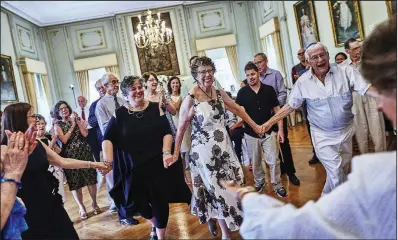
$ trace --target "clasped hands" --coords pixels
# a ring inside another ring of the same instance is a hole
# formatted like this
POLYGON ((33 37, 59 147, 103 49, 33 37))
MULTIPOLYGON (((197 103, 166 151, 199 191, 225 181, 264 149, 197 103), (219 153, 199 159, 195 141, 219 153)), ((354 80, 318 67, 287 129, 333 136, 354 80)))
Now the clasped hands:
MULTIPOLYGON (((263 137, 265 133, 269 131, 271 129, 272 125, 271 125, 267 122, 261 125, 257 125, 255 129, 253 130, 259 135, 257 136, 263 137)), ((284 136, 283 129, 279 129, 279 130, 277 134, 277 141, 283 143, 284 143, 284 136)))

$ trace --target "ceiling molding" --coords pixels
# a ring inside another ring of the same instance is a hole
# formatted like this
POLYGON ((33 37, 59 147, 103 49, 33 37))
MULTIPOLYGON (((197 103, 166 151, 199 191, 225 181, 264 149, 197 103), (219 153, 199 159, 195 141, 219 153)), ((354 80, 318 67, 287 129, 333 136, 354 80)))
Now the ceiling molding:
MULTIPOLYGON (((109 11, 109 10, 105 8, 98 10, 99 15, 87 14, 90 16, 83 16, 77 9, 75 15, 80 17, 67 17, 61 20, 50 21, 51 16, 45 16, 46 12, 53 14, 53 12, 49 12, 47 9, 43 12, 35 11, 35 14, 32 13, 32 8, 29 8, 30 4, 38 4, 41 2, 24 2, 22 6, 21 1, 1 1, 1 6, 7 10, 31 22, 40 27, 44 27, 65 24, 98 19, 104 18, 113 17, 119 14, 133 13, 134 12, 144 11, 148 9, 153 9, 167 7, 171 7, 181 5, 189 5, 206 2, 207 1, 159 1, 152 5, 148 5, 148 2, 142 2, 147 5, 132 4, 133 7, 123 7, 123 10, 119 10, 117 9, 109 11), (36 15, 42 16, 44 18, 37 19, 40 18, 36 15), (42 20, 47 19, 49 20, 42 20)), ((51 3, 43 1, 43 3, 48 5, 51 3)), ((108 3, 116 4, 116 2, 105 2, 108 3)), ((57 15, 58 17, 61 15, 57 15)))

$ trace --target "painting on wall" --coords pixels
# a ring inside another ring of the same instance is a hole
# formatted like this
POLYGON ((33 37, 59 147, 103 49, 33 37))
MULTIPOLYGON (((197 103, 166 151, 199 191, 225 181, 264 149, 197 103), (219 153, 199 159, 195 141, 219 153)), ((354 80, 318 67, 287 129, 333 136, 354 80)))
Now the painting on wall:
POLYGON ((224 29, 226 28, 225 23, 223 8, 219 8, 217 9, 210 9, 202 11, 198 11, 197 13, 199 20, 200 30, 201 32, 205 32, 224 29))
POLYGON ((358 1, 339 1, 333 0, 328 2, 332 26, 334 36, 335 46, 338 47, 343 46, 345 41, 351 38, 357 39, 359 41, 363 40, 364 36, 361 20, 359 5, 358 1))
MULTIPOLYGON (((175 42, 173 37, 172 41, 166 45, 160 45, 159 47, 155 48, 150 47, 150 45, 146 48, 138 48, 136 45, 141 73, 152 71, 159 75, 175 76, 180 74, 176 47, 175 42)), ((165 22, 166 27, 172 28, 171 20, 169 13, 162 13, 161 17, 165 22)), ((136 26, 138 25, 139 21, 138 17, 132 17, 132 21, 133 31, 137 31, 136 26)), ((156 15, 153 15, 154 19, 156 17, 156 15)))
POLYGON ((1 74, 0 84, 1 88, 1 103, 10 103, 17 102, 18 100, 14 75, 11 57, 5 55, 1 55, 1 60, 0 64, 1 74))
POLYGON ((319 38, 315 15, 314 4, 313 6, 313 1, 299 1, 293 5, 299 37, 300 41, 300 47, 305 48, 310 44, 314 42, 318 42, 319 38))
POLYGON ((104 29, 101 25, 100 27, 89 28, 85 29, 76 30, 77 41, 79 50, 82 51, 86 51, 102 49, 108 47, 106 46, 105 33, 104 29))
POLYGON ((26 51, 31 53, 35 53, 33 38, 32 31, 29 29, 24 27, 17 24, 16 23, 16 27, 19 41, 19 45, 21 50, 26 51))
POLYGON ((397 1, 386 1, 388 13, 389 18, 393 18, 391 17, 396 14, 397 1))

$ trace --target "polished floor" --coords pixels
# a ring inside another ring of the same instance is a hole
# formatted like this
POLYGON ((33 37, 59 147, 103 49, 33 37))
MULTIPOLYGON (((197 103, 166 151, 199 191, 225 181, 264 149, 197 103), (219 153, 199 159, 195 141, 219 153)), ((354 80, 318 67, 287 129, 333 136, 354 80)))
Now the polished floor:
MULTIPOLYGON (((84 203, 87 209, 89 218, 83 221, 79 217, 78 208, 71 193, 66 189, 66 200, 65 207, 81 239, 148 239, 151 226, 149 222, 142 218, 138 217, 140 224, 135 226, 121 226, 118 222, 118 218, 117 214, 112 214, 106 211, 108 208, 107 198, 105 192, 106 188, 104 183, 98 194, 98 204, 104 212, 98 215, 93 215, 93 210, 91 206, 91 200, 89 195, 87 189, 83 189, 84 197, 84 203)), ((301 182, 301 186, 295 186, 289 183, 286 174, 282 178, 282 182, 288 193, 288 197, 284 198, 279 198, 274 194, 270 185, 263 192, 263 194, 268 194, 285 202, 290 203, 298 207, 302 206, 307 202, 313 200, 317 200, 320 196, 325 180, 325 171, 321 164, 309 165, 308 161, 312 156, 312 148, 305 124, 299 124, 289 130, 289 137, 296 169, 296 174, 301 182)), ((220 230, 217 237, 213 237, 207 229, 207 224, 200 224, 197 217, 190 215, 187 204, 170 204, 170 214, 168 227, 166 233, 166 237, 170 239, 221 239, 221 234, 220 230)), ((253 175, 246 169, 244 169, 247 184, 253 184, 253 175)), ((233 239, 241 239, 239 232, 233 232, 233 239)))

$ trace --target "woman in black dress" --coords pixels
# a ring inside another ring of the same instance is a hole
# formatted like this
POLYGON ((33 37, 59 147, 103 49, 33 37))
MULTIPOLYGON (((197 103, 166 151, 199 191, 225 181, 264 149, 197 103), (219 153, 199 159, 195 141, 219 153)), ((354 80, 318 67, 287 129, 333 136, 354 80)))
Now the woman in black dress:
MULTIPOLYGON (((64 101, 59 101, 54 108, 54 115, 60 120, 54 125, 56 134, 63 144, 60 156, 67 158, 73 158, 91 162, 95 161, 90 147, 86 139, 88 133, 87 126, 87 122, 79 118, 76 112, 72 112, 71 107, 64 101)), ((80 219, 87 219, 87 213, 83 201, 82 187, 87 186, 92 202, 92 207, 95 215, 99 213, 100 209, 96 202, 97 186, 96 188, 97 180, 97 173, 95 169, 64 169, 65 174, 69 188, 73 195, 79 207, 80 219)))
MULTIPOLYGON (((28 230, 22 234, 22 239, 78 239, 78 236, 68 215, 63 206, 61 196, 57 193, 58 185, 58 181, 48 170, 50 164, 66 169, 89 168, 93 167, 102 170, 108 168, 103 163, 82 161, 73 159, 66 159, 61 157, 53 151, 45 144, 38 140, 37 146, 29 156, 27 165, 24 173, 21 179, 22 187, 18 192, 17 196, 21 198, 25 205, 27 210, 25 217, 28 226, 28 230)), ((7 139, 4 130, 8 130, 12 132, 23 132, 27 131, 29 125, 36 122, 34 111, 31 105, 27 103, 17 103, 9 105, 5 108, 2 120, 2 135, 1 145, 7 145, 7 139)))
POLYGON ((190 199, 190 192, 182 176, 178 181, 183 182, 179 186, 185 186, 188 191, 188 197, 184 189, 180 190, 180 194, 171 195, 169 187, 176 188, 174 179, 168 178, 167 169, 168 162, 172 161, 171 152, 172 138, 171 131, 166 118, 158 103, 152 103, 144 99, 143 80, 136 76, 126 76, 121 83, 122 94, 128 97, 128 103, 116 110, 115 115, 111 118, 104 136, 103 146, 105 164, 111 165, 113 162, 114 186, 110 193, 119 209, 121 202, 130 216, 137 213, 152 223, 151 239, 164 239, 168 219, 170 202, 186 202, 186 199, 190 199))

